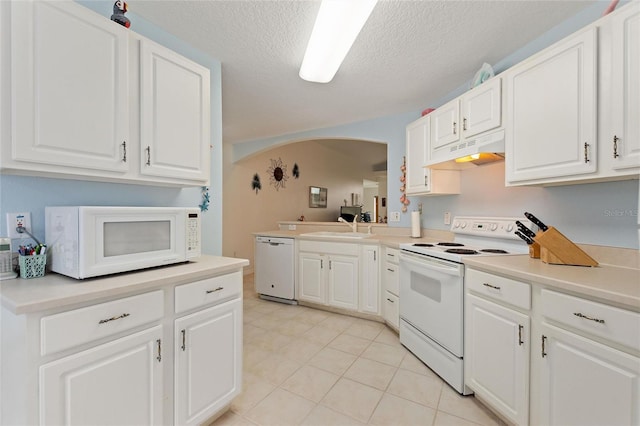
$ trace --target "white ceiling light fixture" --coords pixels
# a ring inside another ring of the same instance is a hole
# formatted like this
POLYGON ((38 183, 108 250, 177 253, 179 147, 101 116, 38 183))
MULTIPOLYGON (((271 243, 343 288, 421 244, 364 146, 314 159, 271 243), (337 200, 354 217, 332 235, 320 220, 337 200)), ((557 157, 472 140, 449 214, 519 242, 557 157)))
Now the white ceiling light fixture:
POLYGON ((306 81, 322 83, 327 83, 332 80, 355 40, 371 13, 378 0, 323 0, 320 7, 315 23, 300 70, 299 76, 306 81))

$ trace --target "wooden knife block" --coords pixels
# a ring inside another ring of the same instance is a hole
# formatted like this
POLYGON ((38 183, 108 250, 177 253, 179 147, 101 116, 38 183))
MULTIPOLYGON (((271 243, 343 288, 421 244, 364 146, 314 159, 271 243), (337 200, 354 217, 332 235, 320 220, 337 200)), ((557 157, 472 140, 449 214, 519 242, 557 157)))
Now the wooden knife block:
MULTIPOLYGON (((549 227, 546 231, 539 232, 534 239, 535 243, 530 246, 530 254, 536 254, 536 248, 531 246, 539 245, 539 258, 544 262, 550 264, 559 264, 581 266, 598 266, 598 262, 588 255, 556 229, 553 227, 549 227)), ((538 258, 532 255, 531 257, 538 258)))

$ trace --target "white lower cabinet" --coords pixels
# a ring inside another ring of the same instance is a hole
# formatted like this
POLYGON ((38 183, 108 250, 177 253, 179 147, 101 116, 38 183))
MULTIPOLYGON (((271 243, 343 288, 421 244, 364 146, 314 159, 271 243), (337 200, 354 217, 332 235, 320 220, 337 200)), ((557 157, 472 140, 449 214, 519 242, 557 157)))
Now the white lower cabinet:
POLYGON ((158 325, 149 329, 40 366, 40 424, 91 425, 162 425, 163 399, 162 327, 158 325))
POLYGON ((640 419, 640 313, 592 300, 555 291, 535 282, 527 283, 467 267, 465 303, 465 383, 491 408, 510 422, 520 425, 639 425, 640 419))
POLYGON ((175 380, 174 384, 175 412, 175 425, 199 424, 229 403, 240 392, 242 371, 242 300, 236 299, 175 320, 175 380))
POLYGON ((380 315, 379 254, 379 246, 370 244, 346 243, 337 243, 302 239, 299 243, 298 262, 298 284, 297 292, 299 300, 324 305, 370 314, 380 315))
POLYGON ((578 335, 547 324, 542 324, 539 350, 540 368, 540 388, 538 394, 540 401, 539 424, 568 426, 569 425, 640 425, 640 405, 638 401, 640 394, 640 358, 625 353, 578 335))
MULTIPOLYGON (((171 283, 142 294, 108 300, 97 304, 87 300, 84 306, 68 309, 60 307, 54 310, 16 314, 6 307, 1 308, 1 365, 2 405, 0 424, 80 425, 155 425, 166 424, 187 425, 201 424, 222 411, 241 390, 242 348, 242 268, 221 274, 214 272, 207 278, 178 285, 171 283)), ((51 278, 58 287, 102 284, 99 279, 89 283, 78 283, 73 278, 51 278)), ((145 272, 137 272, 145 284, 145 272)), ((180 275, 175 275, 174 280, 180 282, 180 275)))
POLYGON ((467 295, 465 357, 469 358, 465 365, 465 383, 485 401, 491 405, 505 417, 517 424, 527 424, 529 411, 529 316, 472 295, 467 295))
POLYGON ((382 275, 383 279, 383 315, 385 322, 397 330, 399 329, 399 255, 400 251, 398 249, 387 247, 384 253, 384 263, 382 275))

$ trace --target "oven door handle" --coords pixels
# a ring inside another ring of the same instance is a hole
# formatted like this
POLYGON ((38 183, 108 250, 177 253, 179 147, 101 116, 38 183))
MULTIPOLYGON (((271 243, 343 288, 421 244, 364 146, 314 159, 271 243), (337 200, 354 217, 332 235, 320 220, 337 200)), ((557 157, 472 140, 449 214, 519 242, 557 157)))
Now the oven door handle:
POLYGON ((450 264, 446 264, 436 259, 432 259, 427 256, 415 256, 410 254, 406 254, 402 253, 400 257, 401 262, 405 262, 415 267, 430 269, 435 270, 451 275, 456 276, 461 276, 460 266, 454 266, 450 264))

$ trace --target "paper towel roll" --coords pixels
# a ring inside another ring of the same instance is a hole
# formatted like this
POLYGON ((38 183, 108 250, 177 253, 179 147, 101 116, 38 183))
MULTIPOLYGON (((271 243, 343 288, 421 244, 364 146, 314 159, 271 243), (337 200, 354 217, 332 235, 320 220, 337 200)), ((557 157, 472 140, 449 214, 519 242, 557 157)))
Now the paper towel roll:
POLYGON ((411 237, 416 238, 420 238, 421 236, 421 225, 420 212, 418 211, 412 211, 411 216, 411 237))

